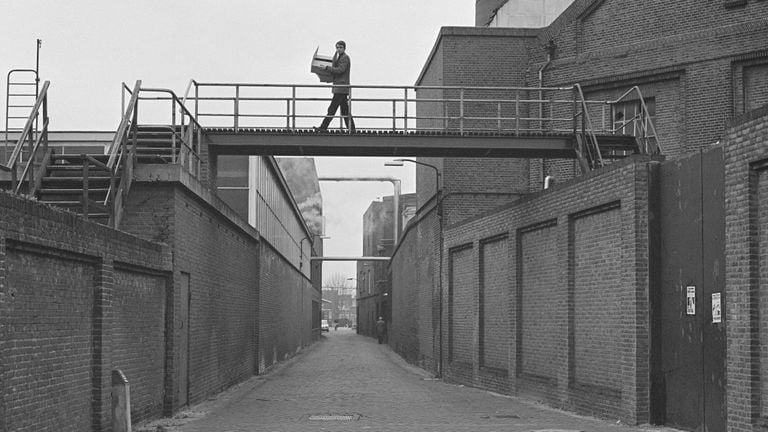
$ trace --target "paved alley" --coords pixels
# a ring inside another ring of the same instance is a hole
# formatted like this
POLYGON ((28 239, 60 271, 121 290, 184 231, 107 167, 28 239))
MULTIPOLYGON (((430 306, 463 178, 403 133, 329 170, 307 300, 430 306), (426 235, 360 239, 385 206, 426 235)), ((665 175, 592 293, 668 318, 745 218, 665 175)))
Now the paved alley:
POLYGON ((141 431, 218 432, 295 431, 472 431, 553 431, 634 432, 664 429, 655 427, 631 427, 562 412, 531 402, 436 380, 422 370, 406 363, 386 345, 379 345, 375 339, 357 335, 352 329, 324 332, 320 341, 292 359, 275 367, 263 376, 255 377, 172 418, 135 429, 141 431))

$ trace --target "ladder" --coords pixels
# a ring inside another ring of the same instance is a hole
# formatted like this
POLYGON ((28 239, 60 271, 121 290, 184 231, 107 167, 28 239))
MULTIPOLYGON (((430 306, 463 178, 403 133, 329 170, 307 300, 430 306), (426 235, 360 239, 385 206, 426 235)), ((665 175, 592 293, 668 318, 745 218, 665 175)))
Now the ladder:
MULTIPOLYGON (((16 134, 20 134, 23 130, 37 99, 39 81, 37 71, 32 69, 14 69, 8 72, 6 90, 5 131, 2 159, 3 163, 7 162, 8 158, 13 150, 16 141, 11 141, 16 134)), ((36 120, 34 127, 33 138, 36 138, 38 131, 38 125, 36 120)))

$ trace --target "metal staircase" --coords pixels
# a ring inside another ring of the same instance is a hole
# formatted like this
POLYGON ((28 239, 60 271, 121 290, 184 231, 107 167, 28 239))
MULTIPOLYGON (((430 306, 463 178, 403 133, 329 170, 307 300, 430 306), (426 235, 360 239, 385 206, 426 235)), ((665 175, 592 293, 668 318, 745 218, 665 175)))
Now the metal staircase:
MULTIPOLYGON (((108 159, 108 155, 97 155, 81 154, 77 155, 67 154, 57 155, 53 154, 48 165, 40 187, 37 191, 37 195, 40 201, 66 209, 103 224, 109 224, 111 214, 108 206, 110 189, 114 186, 115 177, 106 164, 108 159)), ((121 172, 114 173, 119 178, 121 172)))
POLYGON ((199 143, 202 138, 202 128, 187 121, 193 118, 171 91, 160 89, 141 89, 141 81, 137 81, 133 90, 123 87, 131 96, 112 143, 105 155, 100 149, 92 154, 55 154, 48 146, 47 88, 50 84, 46 81, 21 133, 7 164, 0 164, 0 173, 13 192, 26 194, 46 203, 69 210, 86 218, 117 228, 122 216, 123 203, 130 189, 133 178, 133 170, 136 164, 181 164, 195 177, 200 173, 199 143), (138 105, 140 100, 170 102, 172 106, 172 118, 167 124, 138 126, 138 105), (43 129, 36 135, 33 128, 39 117, 43 117, 43 129), (140 96, 143 92, 167 93, 169 97, 140 96), (177 118, 177 109, 181 114, 177 118))

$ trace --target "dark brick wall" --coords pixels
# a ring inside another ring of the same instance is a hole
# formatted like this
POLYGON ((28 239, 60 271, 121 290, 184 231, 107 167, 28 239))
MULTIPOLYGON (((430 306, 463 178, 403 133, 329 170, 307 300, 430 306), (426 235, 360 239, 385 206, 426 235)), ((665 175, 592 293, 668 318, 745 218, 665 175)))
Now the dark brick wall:
MULTIPOLYGON (((195 403, 249 377, 256 371, 259 271, 259 248, 258 235, 231 221, 230 217, 202 199, 194 191, 172 182, 138 182, 133 185, 121 228, 154 241, 161 241, 170 245, 175 252, 174 271, 189 274, 189 348, 178 346, 178 353, 189 352, 188 402, 195 403)), ((178 394, 181 377, 178 362, 185 361, 182 354, 176 356, 169 370, 174 371, 173 408, 178 408, 185 395, 178 394)), ((181 319, 179 293, 174 293, 172 321, 178 323, 181 319)), ((171 333, 169 342, 179 345, 181 334, 171 333)), ((216 205, 225 208, 224 204, 214 197, 208 197, 216 205)))
POLYGON ((562 363, 558 348, 566 342, 562 339, 567 322, 566 294, 562 289, 558 289, 558 272, 551 271, 560 260, 558 256, 559 249, 557 227, 553 222, 537 225, 519 230, 518 239, 519 248, 518 265, 519 294, 512 298, 513 302, 520 311, 518 322, 521 327, 517 341, 518 375, 525 378, 556 383, 558 369, 562 363))
MULTIPOLYGON (((615 417, 631 423, 647 421, 648 406, 639 402, 649 390, 647 380, 632 379, 637 369, 647 368, 647 352, 639 352, 632 341, 645 336, 638 328, 647 328, 647 299, 640 301, 637 293, 647 291, 647 229, 641 221, 648 218, 647 172, 646 163, 628 161, 596 175, 590 175, 514 203, 446 231, 446 250, 468 244, 479 245, 482 240, 502 234, 507 234, 517 247, 511 254, 508 274, 510 311, 516 311, 508 337, 515 342, 514 350, 517 363, 505 366, 512 379, 508 391, 540 397, 550 403, 601 417, 615 417), (627 311, 625 315, 616 314, 617 310, 627 311)), ((466 303, 453 305, 464 310, 476 308, 476 299, 465 298, 466 303)), ((468 278, 478 280, 477 267, 470 267, 468 278)), ((477 262, 478 256, 473 253, 472 260, 477 262)), ((447 376, 462 381, 464 377, 447 376)), ((462 349, 475 349, 470 344, 462 349)))
POLYGON ((0 430, 58 431, 109 430, 111 426, 111 371, 121 368, 131 384, 133 422, 170 415, 187 403, 196 403, 292 355, 314 340, 313 304, 320 304, 320 294, 293 264, 277 253, 208 189, 175 168, 137 172, 120 231, 84 221, 78 216, 0 192, 0 352, 0 430), (181 295, 188 282, 189 298, 181 295))
POLYGON ((161 333, 166 324, 163 297, 167 289, 166 278, 171 268, 171 254, 168 248, 84 220, 74 215, 5 193, 0 191, 0 351, 4 353, 0 360, 0 431, 67 431, 106 430, 111 420, 111 370, 125 367, 130 375, 135 399, 132 404, 137 417, 161 413, 165 372, 163 360, 166 352, 161 333), (126 339, 127 327, 140 324, 126 321, 122 306, 129 298, 150 309, 132 313, 131 320, 149 320, 141 325, 149 332, 143 341, 126 339), (128 344, 149 358, 137 360, 124 344, 128 344))
MULTIPOLYGON (((675 77, 679 82, 675 89, 679 102, 676 106, 659 106, 657 120, 662 124, 658 131, 666 154, 677 155, 706 147, 719 139, 728 120, 744 110, 744 94, 751 94, 761 101, 766 97, 765 86, 751 81, 745 76, 750 73, 760 76, 759 69, 768 64, 768 54, 764 43, 768 36, 768 22, 761 18, 768 14, 768 3, 751 0, 741 7, 725 8, 722 2, 711 2, 705 5, 693 0, 679 2, 656 2, 650 7, 646 4, 629 5, 611 1, 593 2, 577 1, 553 23, 539 34, 540 45, 552 40, 556 46, 554 61, 547 67, 544 77, 545 85, 564 85, 580 82, 587 92, 612 86, 623 91, 639 84, 645 96, 646 88, 675 77), (741 71, 741 65, 747 65, 746 72, 741 71)), ((544 63, 536 63, 531 71, 536 71, 544 63)))
MULTIPOLYGON (((649 166, 646 158, 634 158, 510 203, 490 212, 444 228, 443 286, 445 310, 443 324, 445 366, 442 374, 446 380, 540 400, 554 406, 634 424, 649 421, 648 332, 648 270, 649 166), (500 346, 486 347, 485 337, 492 337, 500 346), (495 308, 486 309, 491 297, 495 308)), ((417 276, 407 274, 418 270, 403 263, 415 248, 408 244, 400 246, 393 259, 394 276, 393 289, 401 303, 423 303, 424 291, 433 287, 421 285, 414 289, 400 284, 417 276)), ((418 325, 419 334, 433 332, 430 327, 418 325)))
POLYGON ((480 355, 479 364, 481 368, 506 370, 508 362, 509 348, 509 339, 505 336, 509 331, 509 314, 506 290, 508 286, 507 273, 509 262, 508 238, 504 236, 481 243, 480 285, 479 306, 480 333, 479 350, 480 355))
MULTIPOLYGON (((442 29, 434 50, 417 83, 424 86, 513 86, 522 87, 526 85, 525 69, 530 63, 529 52, 535 41, 535 31, 524 29, 498 29, 446 27, 442 29), (482 70, 478 70, 478 65, 482 65, 482 70)), ((446 224, 452 224, 476 215, 493 207, 513 200, 529 189, 528 161, 524 159, 432 158, 419 159, 437 166, 442 175, 446 210, 446 224)), ((434 171, 420 166, 417 171, 417 194, 419 203, 425 202, 434 192, 434 171)), ((457 102, 444 107, 436 104, 424 103, 417 106, 419 117, 449 116, 454 118, 460 114, 457 102)), ((466 104, 464 116, 498 115, 498 104, 466 104)), ((418 93, 418 98, 431 98, 436 97, 459 98, 457 90, 425 90, 418 93)), ((434 120, 418 120, 418 128, 447 127, 454 130, 460 127, 458 120, 451 120, 444 123, 434 120)), ((514 94, 503 94, 497 91, 483 91, 482 95, 466 92, 464 98, 480 97, 513 100, 514 94)), ((502 107, 502 116, 509 116, 514 107, 511 103, 502 107)), ((467 129, 483 125, 474 124, 468 119, 463 126, 467 129)))
POLYGON ((4 385, 6 430, 19 431, 90 430, 93 408, 91 404, 92 382, 91 360, 93 355, 92 322, 96 273, 93 263, 75 261, 63 256, 48 256, 7 246, 5 257, 8 275, 5 281, 10 293, 9 303, 10 313, 5 319, 11 326, 7 331, 9 345, 3 351, 3 358, 6 368, 13 371, 4 385))
POLYGON ((114 274, 114 292, 112 306, 114 314, 112 335, 113 349, 112 353, 113 368, 122 370, 128 379, 131 386, 131 419, 135 422, 162 416, 164 411, 166 341, 165 337, 166 313, 166 278, 161 275, 144 274, 133 269, 116 267, 114 274))
POLYGON ((262 372, 271 366, 292 356, 312 342, 313 324, 311 319, 312 301, 320 302, 320 293, 312 287, 310 281, 305 278, 268 244, 263 243, 259 263, 260 268, 259 281, 259 311, 258 322, 259 330, 258 371, 262 372))
POLYGON ((437 340, 439 337, 439 287, 438 276, 439 261, 433 252, 439 249, 439 222, 433 202, 409 222, 404 232, 391 261, 392 277, 392 321, 389 331, 389 345, 404 358, 434 373, 438 373, 439 346, 437 340))
POLYGON ((768 281, 767 262, 768 239, 765 228, 768 224, 768 148, 765 144, 768 139, 768 110, 765 106, 735 120, 724 136, 725 182, 725 226, 726 286, 724 316, 727 321, 727 411, 728 431, 761 431, 768 420, 768 384, 768 372, 766 368, 768 339, 765 318, 768 281))

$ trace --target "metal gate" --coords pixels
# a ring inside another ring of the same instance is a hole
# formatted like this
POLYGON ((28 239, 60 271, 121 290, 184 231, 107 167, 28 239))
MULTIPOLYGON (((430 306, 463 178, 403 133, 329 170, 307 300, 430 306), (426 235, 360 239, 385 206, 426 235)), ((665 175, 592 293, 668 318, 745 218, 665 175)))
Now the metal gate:
POLYGON ((661 165, 659 180, 660 217, 659 224, 659 300, 657 306, 659 335, 653 407, 655 419, 667 425, 694 431, 726 431, 725 380, 726 346, 724 305, 725 299, 724 228, 724 169, 722 148, 716 148, 679 160, 666 162, 661 165))

